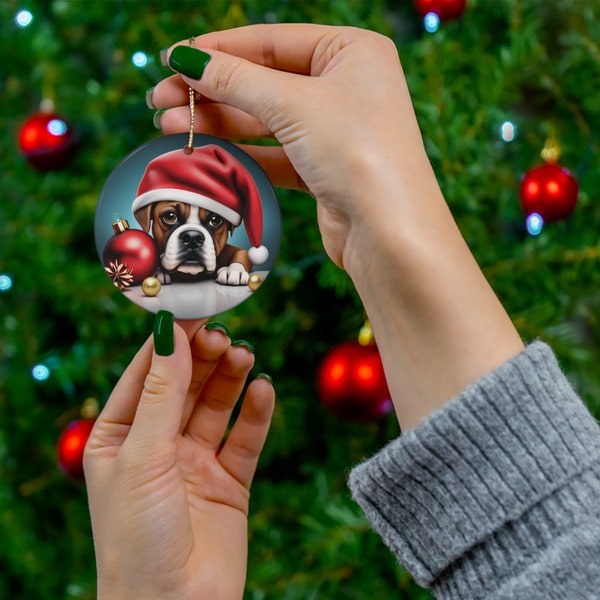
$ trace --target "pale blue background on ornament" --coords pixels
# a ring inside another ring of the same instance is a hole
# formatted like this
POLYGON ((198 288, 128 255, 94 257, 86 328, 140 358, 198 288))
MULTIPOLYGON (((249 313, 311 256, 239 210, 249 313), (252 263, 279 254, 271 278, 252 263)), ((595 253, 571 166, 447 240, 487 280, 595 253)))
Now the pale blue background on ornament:
MULTIPOLYGON (((101 263, 103 262, 103 251, 107 242, 114 234, 112 227, 114 213, 128 221, 131 228, 140 229, 131 209, 141 179, 149 162, 161 154, 184 147, 188 140, 188 134, 174 134, 153 139, 133 151, 111 172, 102 189, 96 209, 94 227, 96 247, 101 263)), ((228 151, 250 172, 257 186, 261 199, 263 211, 263 225, 262 244, 269 249, 269 257, 266 263, 259 266, 260 270, 270 271, 273 267, 280 247, 282 233, 280 208, 273 187, 261 167, 247 154, 231 143, 209 135, 195 134, 193 144, 195 148, 215 143, 228 151)), ((228 241, 233 245, 248 249, 251 245, 242 222, 228 241)))

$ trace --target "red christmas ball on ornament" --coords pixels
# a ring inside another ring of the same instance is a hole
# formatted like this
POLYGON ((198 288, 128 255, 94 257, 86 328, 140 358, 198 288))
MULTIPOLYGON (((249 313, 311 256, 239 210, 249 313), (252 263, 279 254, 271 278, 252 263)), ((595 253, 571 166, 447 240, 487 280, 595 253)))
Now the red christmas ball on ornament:
POLYGON ((545 223, 568 218, 573 212, 577 203, 579 187, 577 180, 567 169, 555 163, 546 163, 528 171, 521 181, 520 190, 520 199, 523 210, 527 216, 536 213, 540 215, 545 223))
POLYGON ((375 345, 362 345, 357 342, 346 342, 334 348, 324 359, 319 368, 317 376, 317 385, 321 400, 327 409, 334 414, 348 421, 372 421, 392 411, 392 404, 379 353, 375 345))
POLYGON ((65 166, 73 157, 75 146, 75 141, 73 131, 64 119, 59 115, 53 112, 41 112, 35 114, 26 121, 20 130, 18 138, 19 149, 29 164, 40 171, 56 170, 65 166))
POLYGON ((466 7, 466 0, 415 0, 416 9, 423 18, 430 13, 436 14, 441 22, 459 18, 461 17, 466 7))
POLYGON ((58 442, 58 461, 61 468, 67 474, 75 479, 81 480, 84 478, 83 465, 83 455, 85 446, 89 437, 95 421, 94 419, 81 419, 72 422, 68 425, 61 435, 58 442))
POLYGON ((127 220, 120 219, 112 224, 115 235, 108 240, 103 251, 103 262, 105 270, 116 286, 122 290, 130 285, 141 284, 146 278, 155 275, 159 262, 159 251, 155 240, 142 230, 130 229, 127 220))

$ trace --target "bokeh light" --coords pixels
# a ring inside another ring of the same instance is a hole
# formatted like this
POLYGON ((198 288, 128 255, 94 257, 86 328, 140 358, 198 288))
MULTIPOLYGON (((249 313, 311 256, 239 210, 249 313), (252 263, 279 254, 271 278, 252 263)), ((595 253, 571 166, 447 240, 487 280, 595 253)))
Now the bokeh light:
POLYGON ((16 14, 15 18, 15 22, 17 26, 24 28, 28 27, 33 21, 33 16, 31 12, 27 10, 21 10, 16 14))
POLYGON ((526 227, 529 234, 535 236, 540 234, 543 228, 544 222, 542 217, 537 213, 531 213, 527 218, 526 223, 526 227))
POLYGON ((32 370, 32 375, 35 380, 40 381, 44 381, 48 379, 50 375, 50 370, 47 366, 42 364, 37 364, 39 365, 34 366, 32 370))
POLYGON ((0 290, 1 292, 10 290, 12 286, 13 283, 12 279, 9 275, 5 274, 0 274, 0 290))
POLYGON ((429 12, 424 18, 424 26, 426 31, 430 33, 435 33, 439 28, 440 23, 440 19, 438 15, 433 12, 429 12))
POLYGON ((48 122, 47 128, 48 132, 55 136, 60 136, 64 135, 67 131, 67 126, 65 122, 60 119, 53 119, 48 122))
POLYGON ((500 128, 500 135, 501 139, 505 142, 511 142, 515 139, 517 131, 516 125, 510 121, 505 121, 500 128))
POLYGON ((138 51, 133 54, 131 59, 133 63, 136 67, 141 68, 145 67, 148 63, 148 57, 145 52, 138 51))

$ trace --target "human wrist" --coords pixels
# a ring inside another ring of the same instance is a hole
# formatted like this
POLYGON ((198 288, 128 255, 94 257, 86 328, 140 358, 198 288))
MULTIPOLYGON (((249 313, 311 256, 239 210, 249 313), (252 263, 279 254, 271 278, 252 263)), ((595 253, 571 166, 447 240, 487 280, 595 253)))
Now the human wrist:
POLYGON ((142 598, 145 600, 185 600, 186 594, 170 593, 161 593, 147 587, 146 585, 140 585, 139 581, 135 583, 118 582, 114 580, 101 582, 99 578, 97 588, 97 600, 139 600, 142 598))
POLYGON ((97 600, 133 600, 140 597, 140 593, 139 589, 133 589, 129 586, 121 585, 115 580, 99 576, 97 582, 97 600))
POLYGON ((466 387, 522 350, 523 345, 506 312, 483 275, 461 234, 439 190, 426 183, 421 188, 413 187, 413 197, 405 198, 399 193, 402 203, 395 217, 376 213, 375 217, 350 228, 344 250, 344 264, 362 300, 375 334, 398 419, 403 430, 411 428, 466 387))
POLYGON ((110 575, 106 569, 98 568, 97 573, 97 600, 138 600, 143 597, 146 600, 166 600, 178 598, 183 599, 183 595, 175 596, 170 593, 166 594, 160 593, 160 591, 151 584, 152 575, 148 573, 145 574, 141 573, 134 568, 128 567, 121 560, 119 569, 111 570, 110 575), (137 572, 137 576, 131 574, 137 572))
POLYGON ((368 256, 377 268, 385 269, 392 268, 398 275, 402 271, 421 267, 418 256, 421 251, 432 253, 441 242, 440 236, 452 239, 462 239, 429 164, 425 158, 425 163, 416 159, 411 166, 406 168, 410 175, 398 167, 399 173, 395 176, 387 175, 391 169, 371 172, 370 176, 359 177, 360 184, 354 188, 355 194, 354 203, 357 208, 349 224, 342 259, 344 268, 358 286, 366 278, 365 284, 380 273, 365 269, 365 261, 368 256), (386 173, 385 178, 380 177, 381 172, 386 173), (431 237, 435 231, 436 239, 431 237))

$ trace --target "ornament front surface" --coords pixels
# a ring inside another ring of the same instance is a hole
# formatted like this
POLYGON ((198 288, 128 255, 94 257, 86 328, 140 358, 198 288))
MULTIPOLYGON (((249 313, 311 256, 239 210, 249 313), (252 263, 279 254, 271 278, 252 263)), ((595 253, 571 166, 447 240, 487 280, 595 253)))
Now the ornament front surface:
POLYGON ((95 216, 95 238, 97 251, 106 273, 114 284, 129 300, 151 312, 167 309, 179 319, 198 319, 222 313, 249 298, 258 287, 248 284, 259 276, 263 279, 270 273, 279 249, 281 237, 281 215, 273 187, 264 172, 252 158, 233 144, 208 135, 195 135, 193 153, 183 151, 188 136, 183 134, 165 136, 148 142, 127 156, 110 175, 102 189, 95 216))

